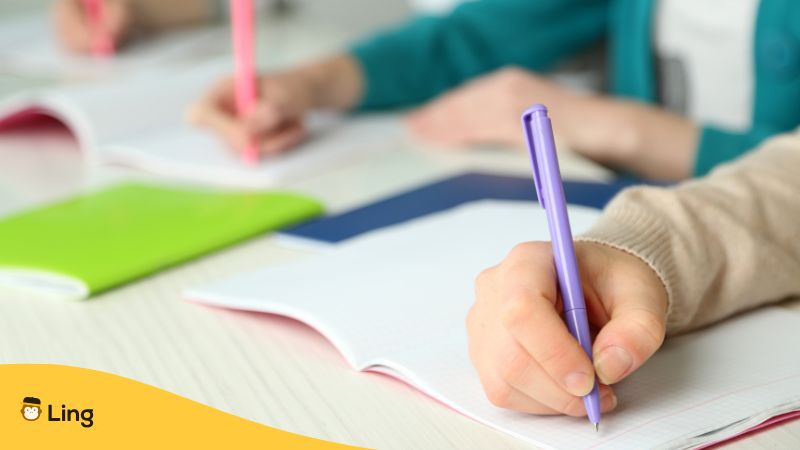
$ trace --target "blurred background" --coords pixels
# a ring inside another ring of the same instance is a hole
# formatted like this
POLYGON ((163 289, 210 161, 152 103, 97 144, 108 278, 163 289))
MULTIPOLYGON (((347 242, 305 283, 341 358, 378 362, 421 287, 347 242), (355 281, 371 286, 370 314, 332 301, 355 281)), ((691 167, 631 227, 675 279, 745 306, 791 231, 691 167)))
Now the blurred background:
MULTIPOLYGON (((277 68, 334 51, 354 40, 382 27, 401 22, 413 13, 445 13, 461 0, 261 0, 259 59, 260 67, 277 68)), ((51 11, 53 0, 1 0, 0 5, 0 96, 37 86, 43 83, 82 81, 109 74, 94 67, 87 73, 85 61, 78 62, 56 42, 53 32, 51 11)), ((183 43, 184 51, 176 51, 169 62, 199 62, 230 51, 225 20, 218 23, 202 25, 203 33, 184 33, 165 39, 183 43), (185 51, 185 47, 202 40, 192 51, 185 51), (209 29, 218 29, 216 34, 209 29)), ((139 41, 128 50, 133 60, 137 54, 157 61, 145 44, 139 41)), ((160 45, 167 50, 170 45, 160 45)))

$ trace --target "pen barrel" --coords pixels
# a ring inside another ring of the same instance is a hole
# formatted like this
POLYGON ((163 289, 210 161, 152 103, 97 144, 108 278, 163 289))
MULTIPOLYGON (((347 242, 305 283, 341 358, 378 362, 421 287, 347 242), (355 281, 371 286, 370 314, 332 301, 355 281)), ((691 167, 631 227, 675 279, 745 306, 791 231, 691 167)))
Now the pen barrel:
MULTIPOLYGON (((534 105, 525 111, 522 117, 523 127, 528 143, 537 195, 541 204, 545 209, 552 243, 553 255, 566 322, 569 330, 591 360, 592 356, 592 342, 581 282, 568 215, 565 196, 559 168, 552 126, 545 105, 534 105)), ((595 378, 593 390, 583 399, 591 423, 599 424, 600 415, 598 383, 595 378)))
MULTIPOLYGON (((236 112, 239 117, 246 117, 255 109, 257 102, 257 89, 255 64, 254 7, 253 0, 231 0, 231 22, 235 69, 235 94, 236 112)), ((259 151, 257 142, 251 137, 244 149, 242 156, 245 163, 249 165, 255 165, 259 160, 259 151)))
POLYGON ((235 70, 235 97, 237 112, 240 116, 248 114, 255 107, 257 97, 255 72, 254 31, 254 6, 252 0, 231 0, 231 22, 235 70))
POLYGON ((90 43, 92 53, 96 56, 106 56, 111 55, 114 51, 114 41, 111 32, 107 25, 105 0, 83 0, 83 5, 87 21, 89 23, 90 43))
MULTIPOLYGON (((564 311, 565 316, 568 328, 570 332, 576 339, 586 353, 590 360, 592 360, 592 344, 590 330, 588 326, 580 326, 580 324, 588 324, 588 319, 586 310, 581 308, 564 311)), ((583 399, 588 418, 592 424, 597 424, 600 420, 600 415, 599 386, 596 377, 594 386, 591 392, 582 398, 583 399)))
POLYGON ((565 317, 569 331, 575 338, 584 350, 589 358, 592 359, 592 342, 589 327, 580 326, 579 324, 588 324, 588 319, 586 309, 572 309, 564 312, 565 317))

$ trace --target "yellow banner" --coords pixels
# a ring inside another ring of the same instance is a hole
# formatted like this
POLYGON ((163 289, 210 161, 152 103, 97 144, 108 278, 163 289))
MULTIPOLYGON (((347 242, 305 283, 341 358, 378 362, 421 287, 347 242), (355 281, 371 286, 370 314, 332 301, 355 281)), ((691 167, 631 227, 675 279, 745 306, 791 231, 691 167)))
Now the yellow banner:
POLYGON ((0 365, 0 448, 54 448, 109 449, 130 448, 147 449, 164 448, 187 449, 212 448, 231 448, 235 445, 245 445, 239 448, 335 449, 356 448, 311 438, 268 427, 212 408, 154 387, 115 375, 87 369, 56 365, 0 365))

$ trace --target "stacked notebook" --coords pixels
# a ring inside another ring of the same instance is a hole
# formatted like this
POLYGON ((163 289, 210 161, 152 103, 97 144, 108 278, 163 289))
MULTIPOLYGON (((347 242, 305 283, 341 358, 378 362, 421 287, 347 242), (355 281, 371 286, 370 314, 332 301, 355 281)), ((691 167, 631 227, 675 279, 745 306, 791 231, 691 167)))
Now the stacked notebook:
MULTIPOLYGON (((532 202, 482 201, 352 238, 326 253, 286 265, 265 268, 185 292, 188 300, 211 305, 279 314, 305 322, 326 336, 354 368, 391 374, 467 416, 532 443, 548 448, 605 448, 609 449, 696 448, 719 442, 772 422, 789 419, 800 409, 800 359, 787 357, 789 350, 800 346, 800 315, 774 307, 742 315, 711 328, 668 340, 652 359, 616 388, 620 407, 603 418, 599 434, 584 418, 531 416, 496 408, 487 400, 467 354, 464 318, 473 300, 473 280, 479 271, 499 262, 517 242, 549 239, 545 216, 532 202)), ((576 235, 589 227, 599 214, 598 210, 573 206, 569 213, 576 235)))
POLYGON ((320 214, 323 208, 316 200, 286 192, 223 192, 204 189, 143 184, 120 184, 0 219, 0 288, 29 292, 38 296, 65 299, 82 299, 261 233, 292 225, 320 214))

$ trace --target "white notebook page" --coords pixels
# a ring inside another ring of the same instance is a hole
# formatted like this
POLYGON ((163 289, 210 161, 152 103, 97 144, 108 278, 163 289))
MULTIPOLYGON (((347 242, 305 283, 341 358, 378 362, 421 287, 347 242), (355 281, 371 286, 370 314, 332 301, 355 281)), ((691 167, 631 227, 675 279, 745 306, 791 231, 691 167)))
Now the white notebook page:
MULTIPOLYGON (((617 411, 603 417, 599 435, 585 419, 565 417, 539 417, 498 409, 488 402, 469 360, 463 321, 473 298, 473 278, 482 269, 498 263, 516 242, 548 238, 544 212, 533 203, 482 201, 375 232, 349 241, 324 255, 239 276, 187 292, 187 299, 220 306, 288 315, 315 327, 332 341, 354 367, 392 373, 465 415, 538 445, 553 448, 684 448, 729 437, 770 417, 800 407, 800 358, 787 358, 786 350, 800 347, 800 335, 794 331, 800 323, 800 314, 770 309, 752 313, 700 332, 671 340, 644 367, 616 388, 620 403, 617 411)), ((597 218, 598 211, 572 206, 569 213, 575 234, 587 228, 597 218)))

